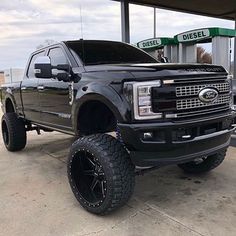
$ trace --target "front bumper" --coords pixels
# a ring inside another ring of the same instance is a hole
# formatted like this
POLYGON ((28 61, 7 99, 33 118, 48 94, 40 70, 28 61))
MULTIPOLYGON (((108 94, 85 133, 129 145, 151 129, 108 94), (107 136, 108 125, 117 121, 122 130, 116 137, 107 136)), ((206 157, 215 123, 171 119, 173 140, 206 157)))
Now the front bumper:
POLYGON ((136 166, 144 167, 161 165, 176 164, 192 161, 196 158, 213 154, 227 148, 229 146, 231 134, 234 129, 232 125, 233 123, 233 117, 231 113, 230 115, 204 120, 179 122, 173 123, 172 122, 158 123, 118 124, 123 141, 129 150, 132 161, 136 166), (142 135, 146 132, 151 132, 154 136, 146 141, 142 135))

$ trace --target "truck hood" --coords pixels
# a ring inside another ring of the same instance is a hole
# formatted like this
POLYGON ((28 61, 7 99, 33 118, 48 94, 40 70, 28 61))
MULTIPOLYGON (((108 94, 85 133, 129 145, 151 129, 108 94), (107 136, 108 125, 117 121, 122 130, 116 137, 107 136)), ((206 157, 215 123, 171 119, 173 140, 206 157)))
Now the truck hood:
POLYGON ((199 75, 213 74, 211 75, 218 74, 223 74, 224 76, 228 72, 221 66, 205 64, 194 64, 166 63, 144 64, 114 64, 110 65, 106 64, 107 65, 86 66, 85 68, 86 72, 90 72, 91 73, 95 72, 99 73, 100 72, 104 72, 108 73, 124 72, 132 74, 133 78, 138 79, 143 79, 147 80, 149 78, 168 77, 175 76, 194 75, 201 76, 199 75))

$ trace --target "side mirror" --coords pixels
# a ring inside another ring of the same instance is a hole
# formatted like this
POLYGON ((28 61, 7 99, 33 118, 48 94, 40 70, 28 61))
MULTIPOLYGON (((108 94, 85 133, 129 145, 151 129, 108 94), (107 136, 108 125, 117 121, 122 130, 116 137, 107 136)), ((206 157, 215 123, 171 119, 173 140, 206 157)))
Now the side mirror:
POLYGON ((53 66, 52 69, 52 76, 60 81, 69 82, 71 81, 71 68, 69 64, 60 64, 56 66, 53 66))
POLYGON ((60 64, 53 68, 54 69, 61 70, 65 71, 70 72, 71 69, 69 64, 60 64))
POLYGON ((70 74, 71 68, 69 64, 60 64, 56 66, 52 66, 50 57, 47 56, 37 57, 34 63, 34 68, 35 77, 38 78, 46 78, 50 79, 51 78, 55 78, 59 80, 60 81, 68 82, 71 80, 71 76, 70 74))
POLYGON ((41 57, 37 57, 34 63, 34 73, 36 78, 52 78, 52 70, 51 61, 49 57, 47 56, 43 56, 41 57))
POLYGON ((58 73, 56 76, 56 77, 58 80, 59 81, 70 82, 71 81, 71 77, 69 73, 67 72, 60 72, 62 73, 58 73))

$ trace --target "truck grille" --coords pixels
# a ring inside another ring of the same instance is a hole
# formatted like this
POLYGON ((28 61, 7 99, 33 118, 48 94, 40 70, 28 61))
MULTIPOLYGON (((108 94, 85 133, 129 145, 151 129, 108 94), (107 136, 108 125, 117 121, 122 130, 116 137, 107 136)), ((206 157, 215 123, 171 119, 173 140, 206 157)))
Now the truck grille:
POLYGON ((225 82, 227 83, 213 84, 208 84, 196 85, 188 86, 176 87, 176 96, 178 97, 191 96, 198 95, 199 91, 203 89, 204 88, 208 87, 217 89, 220 92, 228 92, 230 91, 230 87, 229 83, 225 82))
POLYGON ((166 118, 178 119, 199 117, 208 116, 221 113, 230 111, 230 103, 231 97, 230 84, 228 81, 226 76, 214 76, 216 77, 193 78, 184 78, 171 80, 167 80, 167 83, 163 82, 163 87, 161 88, 154 87, 152 90, 152 106, 153 112, 160 112, 164 113, 166 118), (205 88, 215 88, 218 92, 218 98, 211 102, 205 103, 199 99, 199 92, 205 88))
POLYGON ((218 105, 222 104, 226 104, 230 102, 230 95, 226 94, 228 95, 221 95, 214 101, 209 103, 205 103, 201 102, 198 98, 194 98, 188 99, 178 100, 176 101, 177 105, 177 110, 193 109, 194 108, 206 107, 218 105))

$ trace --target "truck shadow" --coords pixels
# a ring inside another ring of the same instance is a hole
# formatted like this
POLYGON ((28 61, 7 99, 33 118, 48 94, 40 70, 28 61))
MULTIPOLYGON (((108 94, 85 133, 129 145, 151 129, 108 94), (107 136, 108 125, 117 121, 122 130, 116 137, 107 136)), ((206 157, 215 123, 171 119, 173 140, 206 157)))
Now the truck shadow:
POLYGON ((22 152, 26 151, 28 155, 29 154, 33 154, 34 157, 43 153, 55 158, 64 162, 66 162, 70 147, 75 140, 75 138, 71 136, 66 135, 57 133, 58 132, 54 132, 49 134, 45 133, 41 134, 43 135, 37 136, 33 135, 28 138, 26 149, 22 152))
MULTIPOLYGON (((135 191, 131 199, 127 204, 128 208, 120 211, 125 211, 130 208, 137 210, 149 205, 173 211, 184 204, 189 207, 189 211, 198 211, 196 204, 202 211, 204 207, 208 207, 209 201, 212 208, 216 207, 224 201, 225 197, 229 198, 231 194, 225 187, 225 182, 227 177, 230 178, 225 171, 219 168, 207 174, 199 175, 188 175, 186 174, 176 166, 166 166, 148 173, 143 176, 136 176, 136 184, 135 191)), ((52 133, 50 134, 42 135, 43 137, 32 138, 29 142, 25 151, 27 155, 33 156, 33 159, 39 160, 41 154, 47 154, 49 159, 51 156, 61 162, 60 167, 61 168, 60 173, 66 173, 66 165, 65 165, 71 144, 74 142, 75 138, 65 135, 60 135, 52 133)), ((48 165, 46 171, 55 173, 56 175, 53 165, 48 165)), ((236 138, 233 136, 231 144, 236 147, 236 138)), ((227 168, 232 165, 226 161, 222 168, 227 168)), ((40 172, 45 173, 45 169, 41 161, 42 169, 40 172)), ((119 215, 120 210, 116 213, 114 213, 119 215)), ((232 201, 236 202, 236 198, 232 201)), ((232 181, 228 179, 227 182, 232 181)))

